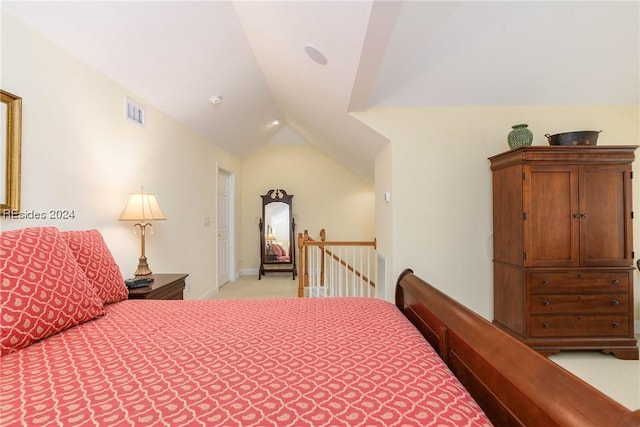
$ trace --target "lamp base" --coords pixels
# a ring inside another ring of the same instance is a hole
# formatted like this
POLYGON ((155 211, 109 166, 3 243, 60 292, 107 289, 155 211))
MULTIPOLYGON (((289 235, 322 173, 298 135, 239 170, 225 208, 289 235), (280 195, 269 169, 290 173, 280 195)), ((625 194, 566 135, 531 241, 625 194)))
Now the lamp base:
POLYGON ((139 259, 139 263, 136 270, 134 274, 134 276, 144 276, 152 274, 152 272, 147 262, 147 258, 145 256, 141 256, 139 259))

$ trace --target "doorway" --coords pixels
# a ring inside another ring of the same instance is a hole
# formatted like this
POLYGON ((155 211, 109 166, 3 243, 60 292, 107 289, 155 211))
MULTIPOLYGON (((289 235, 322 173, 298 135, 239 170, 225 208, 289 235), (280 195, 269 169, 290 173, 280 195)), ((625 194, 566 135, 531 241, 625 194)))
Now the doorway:
POLYGON ((216 224, 217 230, 217 269, 218 273, 217 284, 218 289, 230 281, 235 276, 234 263, 234 248, 235 244, 234 221, 234 175, 228 171, 218 168, 217 177, 217 220, 216 224))

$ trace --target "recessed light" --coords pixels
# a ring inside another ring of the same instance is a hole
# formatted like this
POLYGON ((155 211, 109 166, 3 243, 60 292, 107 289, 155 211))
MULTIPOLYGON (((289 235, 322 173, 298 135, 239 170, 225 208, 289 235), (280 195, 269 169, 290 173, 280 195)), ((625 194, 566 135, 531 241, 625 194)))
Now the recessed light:
POLYGON ((223 99, 222 96, 217 95, 213 95, 209 100, 209 102, 213 105, 219 104, 222 100, 223 99))
POLYGON ((278 119, 274 119, 271 123, 271 125, 274 125, 275 126, 280 124, 280 121, 278 119))
POLYGON ((306 44, 304 48, 305 51, 308 56, 315 62, 321 65, 327 65, 328 61, 326 57, 319 49, 314 46, 310 44, 306 44))

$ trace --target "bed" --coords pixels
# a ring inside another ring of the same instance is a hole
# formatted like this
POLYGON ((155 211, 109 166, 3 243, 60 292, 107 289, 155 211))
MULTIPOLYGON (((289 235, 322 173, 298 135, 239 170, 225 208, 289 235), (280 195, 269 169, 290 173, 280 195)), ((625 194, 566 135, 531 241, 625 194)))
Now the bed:
POLYGON ((550 426, 603 427, 607 426, 630 427, 640 427, 640 410, 631 411, 611 399, 540 354, 528 347, 419 278, 408 268, 399 277, 396 289, 396 305, 431 344, 451 370, 472 395, 494 424, 498 426, 550 426))
POLYGON ((3 232, 0 241, 0 294, 2 301, 0 388, 0 426, 30 425, 307 426, 465 426, 514 425, 637 426, 640 413, 629 411, 510 337, 406 270, 398 280, 396 305, 376 298, 298 298, 263 300, 171 301, 129 300, 113 258, 97 230, 61 232, 51 226, 3 232))

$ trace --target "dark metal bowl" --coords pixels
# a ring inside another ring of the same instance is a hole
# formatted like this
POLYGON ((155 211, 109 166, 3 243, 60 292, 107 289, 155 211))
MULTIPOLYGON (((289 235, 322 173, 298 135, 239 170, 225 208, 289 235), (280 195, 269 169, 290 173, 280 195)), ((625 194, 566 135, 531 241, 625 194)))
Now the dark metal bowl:
POLYGON ((571 132, 566 132, 553 135, 545 134, 550 145, 597 145, 597 141, 600 131, 575 131, 571 132))

